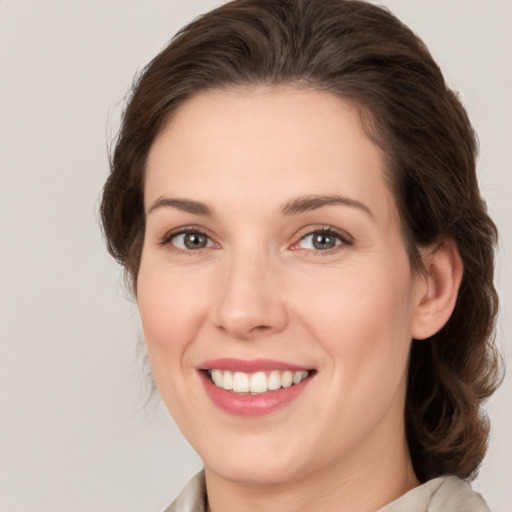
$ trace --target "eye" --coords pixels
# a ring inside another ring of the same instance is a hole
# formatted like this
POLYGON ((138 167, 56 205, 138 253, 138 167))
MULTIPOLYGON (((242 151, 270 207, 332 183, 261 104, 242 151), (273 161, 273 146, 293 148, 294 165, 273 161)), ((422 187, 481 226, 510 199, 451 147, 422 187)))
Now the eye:
POLYGON ((302 237, 297 244, 295 244, 294 248, 306 250, 323 251, 327 251, 335 248, 343 244, 346 245, 352 245, 352 240, 348 235, 337 232, 330 228, 323 228, 309 233, 302 237))
POLYGON ((170 235, 164 241, 165 244, 169 243, 178 249, 187 250, 199 250, 204 248, 211 247, 214 245, 211 239, 203 233, 198 231, 187 231, 170 235))

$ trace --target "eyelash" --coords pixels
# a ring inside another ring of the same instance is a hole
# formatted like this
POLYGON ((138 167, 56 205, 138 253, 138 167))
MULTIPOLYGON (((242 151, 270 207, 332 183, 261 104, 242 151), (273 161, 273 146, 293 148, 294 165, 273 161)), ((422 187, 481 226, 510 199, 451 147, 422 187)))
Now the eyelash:
MULTIPOLYGON (((331 254, 354 244, 354 239, 346 232, 330 226, 322 226, 321 228, 309 230, 300 236, 299 240, 290 247, 291 250, 308 252, 317 255, 322 255, 331 254), (326 249, 304 249, 297 246, 308 237, 313 236, 318 234, 336 238, 340 241, 334 247, 326 249)), ((212 242, 215 246, 220 247, 204 230, 192 227, 184 227, 177 231, 171 231, 163 236, 159 243, 160 246, 164 246, 173 245, 171 241, 181 235, 194 234, 204 236, 208 239, 207 243, 212 242)), ((184 249, 174 246, 173 249, 189 255, 198 255, 203 253, 205 249, 211 248, 211 246, 197 249, 184 249)))
MULTIPOLYGON (((203 236, 207 238, 208 242, 212 242, 218 246, 212 239, 204 230, 191 226, 189 227, 183 227, 177 231, 173 231, 169 232, 164 235, 159 243, 160 246, 167 246, 172 245, 173 238, 174 239, 181 235, 193 234, 203 236)), ((194 249, 184 249, 174 246, 173 249, 179 251, 188 255, 195 255, 202 254, 206 248, 210 248, 208 246, 204 248, 194 249)))
POLYGON ((300 236, 299 240, 292 245, 291 250, 305 251, 317 255, 325 256, 326 255, 332 254, 344 248, 352 246, 354 243, 354 239, 346 232, 330 226, 323 226, 320 228, 311 230, 309 228, 307 232, 300 236), (316 235, 322 235, 335 238, 339 240, 339 243, 336 243, 334 247, 326 249, 303 249, 297 246, 307 238, 316 235))

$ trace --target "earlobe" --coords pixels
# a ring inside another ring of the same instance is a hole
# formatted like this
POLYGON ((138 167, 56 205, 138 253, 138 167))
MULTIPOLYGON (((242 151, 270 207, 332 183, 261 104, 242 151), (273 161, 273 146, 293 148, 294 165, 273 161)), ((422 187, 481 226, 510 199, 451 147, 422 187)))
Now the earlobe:
POLYGON ((423 280, 417 300, 416 310, 413 318, 412 337, 416 339, 425 339, 437 333, 446 323, 449 319, 455 306, 463 273, 463 265, 455 242, 450 239, 444 239, 434 245, 421 250, 421 254, 425 272, 418 278, 423 280))

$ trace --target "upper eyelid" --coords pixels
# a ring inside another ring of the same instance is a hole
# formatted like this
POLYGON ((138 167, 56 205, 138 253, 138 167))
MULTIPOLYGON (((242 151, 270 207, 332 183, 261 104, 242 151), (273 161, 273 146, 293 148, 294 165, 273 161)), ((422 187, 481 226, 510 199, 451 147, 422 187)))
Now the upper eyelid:
POLYGON ((204 235, 213 240, 214 238, 206 228, 201 227, 193 225, 184 225, 186 226, 181 226, 167 230, 161 237, 162 239, 167 238, 171 238, 175 236, 186 233, 199 233, 204 235))
POLYGON ((304 231, 300 234, 298 236, 297 242, 304 239, 306 237, 312 235, 316 233, 326 233, 331 234, 338 237, 343 241, 353 243, 354 241, 354 237, 344 230, 331 226, 327 226, 323 225, 323 226, 315 228, 310 227, 304 228, 304 231))
POLYGON ((338 254, 341 251, 343 251, 354 245, 354 237, 344 230, 332 227, 324 227, 314 229, 310 229, 298 236, 295 241, 289 247, 290 250, 295 251, 304 255, 323 255, 325 256, 338 254), (326 233, 338 238, 341 241, 334 246, 326 249, 307 248, 299 247, 300 243, 308 237, 316 233, 326 233))
MULTIPOLYGON (((352 244, 354 241, 354 237, 344 230, 330 225, 319 225, 317 226, 307 226, 298 232, 294 238, 296 240, 291 243, 291 246, 297 245, 302 240, 308 236, 318 233, 328 233, 341 239, 344 244, 352 244)), ((188 233, 199 233, 205 236, 215 244, 221 247, 221 245, 216 239, 216 237, 211 235, 208 229, 193 225, 188 225, 186 226, 181 226, 170 230, 160 237, 159 245, 164 245, 169 243, 174 237, 188 233)))

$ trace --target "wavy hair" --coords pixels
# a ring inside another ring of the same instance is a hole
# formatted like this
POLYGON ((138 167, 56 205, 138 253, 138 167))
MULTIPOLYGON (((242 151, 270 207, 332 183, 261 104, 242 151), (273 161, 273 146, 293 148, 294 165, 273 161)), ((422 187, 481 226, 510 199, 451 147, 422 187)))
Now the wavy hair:
POLYGON ((455 242, 465 268, 456 306, 447 324, 430 339, 412 341, 405 413, 407 437, 415 471, 422 481, 444 474, 454 474, 464 478, 474 477, 485 453, 489 427, 481 406, 499 384, 500 368, 493 337, 498 301, 493 283, 494 253, 498 233, 479 194, 475 166, 477 142, 467 114, 456 94, 448 88, 440 70, 422 41, 386 9, 358 0, 235 0, 203 15, 181 30, 164 50, 151 61, 135 81, 111 155, 111 172, 104 188, 101 209, 103 227, 110 253, 124 266, 135 290, 144 234, 143 184, 147 155, 157 134, 183 102, 204 90, 245 86, 290 84, 328 92, 358 108, 367 135, 385 152, 388 183, 397 203, 403 235, 413 270, 422 271, 418 248, 448 238, 455 242))

